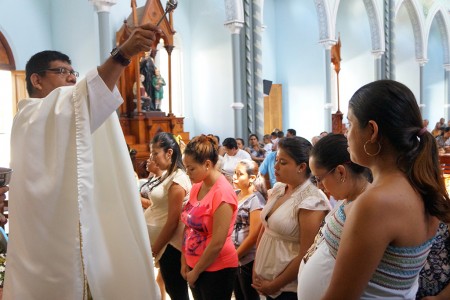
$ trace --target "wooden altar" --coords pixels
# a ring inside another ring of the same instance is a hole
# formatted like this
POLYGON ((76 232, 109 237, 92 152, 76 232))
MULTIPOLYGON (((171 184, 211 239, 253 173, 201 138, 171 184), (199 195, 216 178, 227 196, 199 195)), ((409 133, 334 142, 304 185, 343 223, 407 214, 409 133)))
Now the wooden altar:
MULTIPOLYGON (((124 71, 119 81, 118 88, 125 102, 119 107, 120 122, 127 143, 129 147, 137 151, 133 163, 136 171, 141 175, 139 167, 149 156, 149 143, 155 134, 162 131, 166 132, 170 132, 177 136, 181 136, 186 143, 189 139, 189 133, 184 131, 184 118, 175 116, 172 112, 171 69, 171 55, 173 48, 173 36, 175 32, 173 28, 173 12, 170 12, 162 21, 159 26, 162 31, 161 37, 157 39, 152 47, 151 56, 155 56, 160 39, 164 40, 164 47, 168 54, 168 90, 166 97, 168 96, 169 108, 169 112, 153 111, 144 111, 141 106, 140 83, 140 67, 141 59, 145 57, 145 53, 133 58, 130 64, 124 71), (133 92, 133 86, 136 82, 136 97, 133 92)), ((116 34, 117 45, 121 44, 130 34, 135 24, 141 25, 147 23, 156 24, 164 14, 165 12, 160 0, 147 0, 145 6, 137 8, 135 0, 131 0, 132 11, 133 11, 116 34)))

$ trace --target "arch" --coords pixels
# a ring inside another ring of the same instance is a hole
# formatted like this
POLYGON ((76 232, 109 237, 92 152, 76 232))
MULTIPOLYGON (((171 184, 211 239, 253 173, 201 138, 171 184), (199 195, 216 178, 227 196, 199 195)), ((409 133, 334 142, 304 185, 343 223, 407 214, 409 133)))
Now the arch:
POLYGON ((367 13, 369 21, 369 25, 371 30, 372 52, 384 52, 385 50, 384 30, 383 25, 382 17, 377 6, 376 2, 373 0, 363 0, 367 13))
POLYGON ((6 70, 11 71, 16 69, 15 64, 14 58, 10 47, 6 39, 2 33, 1 31, 0 34, 0 70, 6 70))
POLYGON ((425 42, 424 33, 424 20, 423 15, 419 13, 421 10, 419 4, 414 0, 403 0, 398 2, 395 11, 395 16, 397 16, 400 9, 403 4, 407 10, 412 25, 415 42, 415 53, 417 61, 426 61, 426 54, 424 46, 424 40, 425 42))
MULTIPOLYGON (((336 33, 335 31, 338 8, 341 1, 337 1, 332 12, 327 0, 315 0, 315 4, 319 23, 319 41, 336 40, 336 33)), ((365 6, 369 21, 370 31, 371 29, 372 52, 378 52, 385 50, 384 34, 382 18, 376 3, 375 0, 364 0, 363 2, 365 6)))
MULTIPOLYGON (((244 21, 244 12, 243 1, 235 0, 224 0, 225 9, 226 17, 226 22, 238 22, 243 23, 244 21)), ((261 16, 262 14, 262 8, 261 10, 261 16)), ((261 7, 263 6, 262 4, 261 7)))
POLYGON ((426 21, 426 29, 425 33, 426 37, 424 47, 425 51, 428 47, 428 40, 431 29, 432 23, 435 18, 438 26, 442 41, 443 54, 444 56, 443 58, 444 64, 450 64, 450 34, 447 29, 450 28, 450 22, 446 17, 445 9, 440 4, 436 4, 431 7, 428 13, 426 21))
POLYGON ((331 24, 335 24, 335 22, 331 22, 330 19, 330 9, 326 0, 314 0, 317 13, 319 25, 319 42, 322 41, 335 40, 335 37, 331 37, 331 32, 333 32, 332 27, 331 29, 331 24))

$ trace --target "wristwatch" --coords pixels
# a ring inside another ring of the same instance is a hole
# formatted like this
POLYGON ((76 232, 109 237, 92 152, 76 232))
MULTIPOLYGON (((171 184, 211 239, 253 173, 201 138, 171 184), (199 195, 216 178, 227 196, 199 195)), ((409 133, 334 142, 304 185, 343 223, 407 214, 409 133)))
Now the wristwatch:
POLYGON ((110 54, 111 54, 112 58, 118 62, 122 65, 124 66, 128 66, 129 65, 131 61, 125 57, 124 57, 119 48, 117 48, 117 47, 113 49, 110 54))

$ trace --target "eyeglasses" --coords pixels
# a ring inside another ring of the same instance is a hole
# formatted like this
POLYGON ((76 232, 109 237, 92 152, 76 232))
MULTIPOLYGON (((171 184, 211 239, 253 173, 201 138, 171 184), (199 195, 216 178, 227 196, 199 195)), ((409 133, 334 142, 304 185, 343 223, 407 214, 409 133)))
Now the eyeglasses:
POLYGON ((321 183, 325 178, 326 177, 330 174, 334 172, 336 170, 337 166, 335 167, 326 173, 325 175, 321 176, 313 176, 313 183, 317 185, 321 183))
POLYGON ((67 76, 72 75, 76 77, 79 77, 79 72, 72 70, 67 69, 63 67, 58 67, 60 68, 51 68, 45 69, 37 72, 35 73, 51 72, 55 73, 55 74, 67 76))

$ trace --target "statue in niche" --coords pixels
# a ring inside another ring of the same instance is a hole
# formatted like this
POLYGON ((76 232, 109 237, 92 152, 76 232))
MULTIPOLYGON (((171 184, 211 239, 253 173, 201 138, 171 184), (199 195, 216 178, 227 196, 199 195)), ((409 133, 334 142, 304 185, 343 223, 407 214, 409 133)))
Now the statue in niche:
POLYGON ((151 50, 151 51, 145 53, 145 56, 141 58, 140 65, 140 74, 144 75, 144 80, 141 85, 145 88, 145 91, 148 97, 151 98, 151 110, 155 110, 154 107, 155 107, 154 98, 155 100, 154 94, 154 90, 152 82, 152 79, 155 73, 154 55, 155 56, 156 55, 156 51, 155 50, 151 50))
MULTIPOLYGON (((151 97, 149 97, 145 88, 144 81, 145 83, 145 76, 144 74, 140 74, 140 82, 141 80, 140 89, 141 101, 142 105, 141 106, 142 111, 149 111, 154 110, 154 105, 153 105, 151 97)), ((137 86, 136 81, 133 85, 133 93, 135 97, 135 102, 137 102, 137 86)))
POLYGON ((154 88, 154 94, 155 108, 157 111, 161 111, 161 101, 163 97, 163 86, 167 85, 166 84, 165 81, 160 74, 159 68, 155 68, 155 73, 152 79, 152 84, 154 88))

